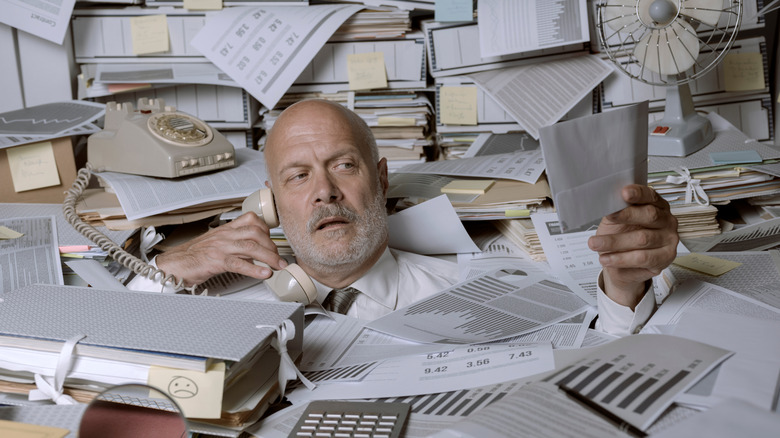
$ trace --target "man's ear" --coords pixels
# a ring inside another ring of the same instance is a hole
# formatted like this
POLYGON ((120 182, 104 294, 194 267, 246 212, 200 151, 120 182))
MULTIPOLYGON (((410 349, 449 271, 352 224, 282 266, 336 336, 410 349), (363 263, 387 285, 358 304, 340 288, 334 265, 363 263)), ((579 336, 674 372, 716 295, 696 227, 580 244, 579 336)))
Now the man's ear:
POLYGON ((377 164, 377 168, 378 176, 380 179, 382 185, 383 195, 386 198, 389 187, 388 170, 387 163, 387 159, 382 157, 377 164))
POLYGON ((266 180, 265 182, 265 186, 270 189, 272 189, 272 187, 270 181, 266 180))

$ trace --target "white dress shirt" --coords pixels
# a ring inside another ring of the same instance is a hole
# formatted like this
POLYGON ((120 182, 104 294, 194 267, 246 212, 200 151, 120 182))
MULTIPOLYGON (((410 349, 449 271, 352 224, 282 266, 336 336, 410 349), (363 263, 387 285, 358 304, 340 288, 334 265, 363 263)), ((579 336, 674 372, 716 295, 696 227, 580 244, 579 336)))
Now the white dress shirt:
MULTIPOLYGON (((361 292, 347 312, 348 316, 366 320, 373 320, 448 288, 458 282, 459 273, 457 264, 440 259, 416 254, 394 249, 386 248, 380 258, 365 275, 350 285, 361 292)), ((656 305, 651 285, 634 311, 611 300, 603 291, 603 280, 599 273, 597 299, 599 317, 596 323, 596 330, 619 336, 637 333, 655 311, 656 305)), ((137 275, 127 286, 130 290, 161 291, 160 283, 137 275)), ((230 297, 242 298, 247 295, 254 299, 278 300, 279 299, 262 284, 244 293, 231 294, 230 297)), ((318 293, 318 302, 322 303, 332 289, 314 280, 318 293)), ((165 287, 165 292, 175 292, 172 288, 165 287)))

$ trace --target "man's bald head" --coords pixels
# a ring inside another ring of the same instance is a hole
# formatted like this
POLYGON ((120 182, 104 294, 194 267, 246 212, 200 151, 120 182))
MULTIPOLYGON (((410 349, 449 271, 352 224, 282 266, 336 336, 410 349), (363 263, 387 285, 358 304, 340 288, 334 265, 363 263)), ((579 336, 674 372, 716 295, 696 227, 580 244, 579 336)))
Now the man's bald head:
POLYGON ((265 153, 276 153, 275 149, 284 148, 285 140, 290 137, 291 131, 300 130, 303 122, 320 120, 332 122, 331 126, 349 129, 357 144, 367 148, 373 163, 377 163, 379 159, 379 154, 375 139, 371 130, 362 118, 352 111, 337 103, 321 99, 310 99, 297 102, 286 109, 279 116, 270 130, 265 145, 265 153))

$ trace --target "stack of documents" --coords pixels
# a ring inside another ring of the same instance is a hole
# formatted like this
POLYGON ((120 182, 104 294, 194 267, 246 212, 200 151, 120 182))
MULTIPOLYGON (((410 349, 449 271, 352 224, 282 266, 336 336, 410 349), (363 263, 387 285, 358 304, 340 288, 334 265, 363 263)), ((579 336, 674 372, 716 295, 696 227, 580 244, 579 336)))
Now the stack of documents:
POLYGON ((716 203, 737 199, 780 193, 780 179, 774 175, 749 167, 757 164, 768 163, 780 157, 780 151, 749 138, 717 114, 710 113, 707 117, 711 122, 716 135, 714 140, 704 148, 686 157, 670 157, 650 156, 648 162, 648 183, 673 206, 677 206, 694 202, 701 204, 716 203))
POLYGON ((394 38, 403 37, 407 32, 411 32, 412 28, 409 10, 405 10, 393 8, 373 8, 358 12, 344 22, 335 32, 331 38, 332 41, 341 40, 353 40, 383 38, 394 38))
POLYGON ((248 421, 256 420, 278 393, 277 369, 280 363, 279 353, 271 345, 279 327, 289 320, 289 329, 299 333, 286 344, 293 359, 301 352, 303 307, 293 303, 275 303, 195 296, 115 291, 63 286, 32 285, 5 293, 0 309, 0 376, 6 391, 25 393, 42 385, 36 375, 52 381, 64 381, 65 388, 87 389, 93 393, 79 393, 81 397, 91 398, 96 390, 115 384, 132 382, 152 385, 162 389, 179 403, 187 417, 201 419, 232 427, 241 427, 248 421), (63 342, 76 339, 71 368, 57 371, 58 360, 63 353, 63 342), (196 394, 178 392, 176 383, 186 383, 196 394))
POLYGON ((546 257, 539 237, 534 227, 531 219, 521 218, 519 219, 501 220, 493 221, 493 223, 498 230, 532 258, 532 260, 539 261, 546 261, 546 257))
POLYGON ((96 197, 85 198, 85 202, 78 208, 79 214, 90 220, 99 220, 110 229, 137 228, 141 226, 157 226, 166 224, 191 222, 211 217, 240 206, 244 198, 261 187, 266 179, 264 159, 262 153, 248 148, 236 149, 237 167, 216 172, 183 179, 169 180, 112 172, 104 172, 96 174, 106 188, 114 193, 122 207, 117 209, 108 193, 97 193, 96 197))

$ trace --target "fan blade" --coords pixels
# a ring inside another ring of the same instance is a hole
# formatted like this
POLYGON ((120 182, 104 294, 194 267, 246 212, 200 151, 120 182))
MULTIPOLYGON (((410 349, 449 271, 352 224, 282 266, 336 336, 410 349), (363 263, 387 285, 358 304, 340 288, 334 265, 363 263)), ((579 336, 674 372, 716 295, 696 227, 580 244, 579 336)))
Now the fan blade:
POLYGON ((723 0, 683 0, 680 10, 681 14, 685 15, 713 27, 717 24, 723 11, 723 0))
POLYGON ((616 31, 623 31, 627 27, 638 21, 638 18, 636 14, 636 0, 608 0, 603 7, 604 21, 609 27, 616 31))
POLYGON ((695 31, 690 24, 679 18, 672 24, 664 28, 655 30, 641 39, 634 50, 634 55, 639 63, 651 71, 664 75, 674 75, 684 72, 693 66, 699 54, 699 42, 695 31))

